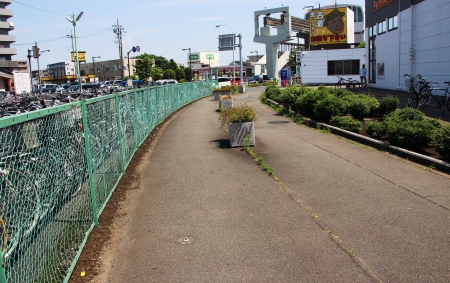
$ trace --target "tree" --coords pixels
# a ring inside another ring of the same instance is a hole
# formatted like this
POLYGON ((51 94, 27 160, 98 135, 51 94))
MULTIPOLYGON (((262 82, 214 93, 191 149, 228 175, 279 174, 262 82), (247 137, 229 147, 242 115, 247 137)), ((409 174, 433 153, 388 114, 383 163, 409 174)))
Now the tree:
POLYGON ((362 41, 362 43, 361 41, 357 47, 358 48, 365 48, 366 46, 366 45, 365 41, 362 41))
POLYGON ((184 67, 185 80, 190 81, 192 81, 192 72, 193 72, 190 67, 184 67))
POLYGON ((177 63, 172 59, 171 58, 167 65, 166 69, 169 69, 176 70, 178 67, 177 63))
POLYGON ((175 70, 176 80, 180 82, 185 79, 185 75, 184 68, 178 68, 176 69, 175 70))
POLYGON ((159 80, 161 79, 163 74, 163 70, 162 69, 157 67, 153 67, 151 70, 150 74, 152 78, 153 81, 159 80))
POLYGON ((163 79, 176 79, 175 71, 171 69, 166 69, 163 73, 163 79))
POLYGON ((135 74, 139 77, 139 79, 144 81, 146 83, 151 76, 152 62, 149 56, 142 56, 144 57, 140 58, 140 64, 136 66, 136 70, 135 74))
POLYGON ((164 70, 168 69, 168 65, 169 61, 165 58, 161 56, 154 56, 153 54, 155 61, 155 66, 164 70))

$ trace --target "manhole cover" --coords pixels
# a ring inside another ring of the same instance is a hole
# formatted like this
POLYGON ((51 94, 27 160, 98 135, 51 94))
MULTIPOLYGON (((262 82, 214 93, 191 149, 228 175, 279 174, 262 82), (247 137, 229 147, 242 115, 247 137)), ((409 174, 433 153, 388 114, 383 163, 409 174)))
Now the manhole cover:
POLYGON ((270 124, 282 124, 289 123, 289 121, 270 121, 266 123, 270 124))
POLYGON ((193 243, 194 239, 194 237, 181 237, 183 238, 179 238, 176 242, 179 244, 180 244, 184 245, 193 243))

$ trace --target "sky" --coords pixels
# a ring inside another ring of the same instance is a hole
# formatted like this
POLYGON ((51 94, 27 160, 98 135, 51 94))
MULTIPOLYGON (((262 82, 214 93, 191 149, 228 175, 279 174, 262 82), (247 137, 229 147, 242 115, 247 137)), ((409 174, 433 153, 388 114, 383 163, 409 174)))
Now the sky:
MULTIPOLYGON (((140 53, 130 53, 130 57, 144 53, 152 54, 187 65, 187 52, 181 49, 191 48, 191 52, 218 52, 218 35, 231 33, 230 27, 235 34, 242 34, 242 56, 245 61, 252 51, 258 51, 259 56, 265 54, 265 45, 253 42, 254 32, 254 11, 289 6, 293 16, 303 18, 307 10, 302 9, 306 6, 334 5, 334 1, 314 2, 318 0, 271 1, 259 0, 226 0, 222 1, 200 0, 130 0, 126 1, 112 0, 79 0, 75 1, 61 0, 13 0, 7 8, 13 10, 13 17, 7 21, 14 22, 15 29, 8 33, 16 36, 16 42, 10 46, 17 49, 18 53, 11 60, 25 60, 29 49, 37 43, 40 50, 51 50, 43 53, 38 61, 43 70, 48 64, 71 61, 70 53, 73 47, 70 37, 73 26, 65 17, 75 14, 76 18, 83 10, 83 14, 76 26, 78 51, 86 51, 87 62, 92 62, 92 56, 102 56, 94 60, 98 62, 119 58, 119 46, 112 26, 117 24, 117 19, 124 30, 123 39, 123 56, 135 46, 140 46, 140 53), (217 28, 216 25, 225 25, 230 26, 217 28)), ((220 51, 221 65, 228 65, 232 60, 232 51, 220 51)), ((355 4, 364 7, 365 0, 346 0, 346 4, 355 4)), ((32 59, 33 70, 37 70, 36 59, 32 59)), ((238 49, 235 50, 235 60, 239 59, 238 49)), ((262 26, 262 17, 259 22, 262 26)), ((279 18, 279 14, 273 16, 279 18)))

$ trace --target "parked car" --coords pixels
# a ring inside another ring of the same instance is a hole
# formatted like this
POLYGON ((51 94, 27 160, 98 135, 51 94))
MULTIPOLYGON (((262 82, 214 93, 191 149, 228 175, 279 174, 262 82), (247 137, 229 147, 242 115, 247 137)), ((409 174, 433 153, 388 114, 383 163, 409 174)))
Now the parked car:
MULTIPOLYGON (((132 83, 134 87, 140 87, 144 85, 144 81, 142 80, 132 80, 132 83)), ((120 82, 120 86, 127 87, 128 85, 128 81, 126 80, 120 82)))
POLYGON ((86 83, 82 84, 82 89, 100 89, 108 87, 104 84, 96 83, 86 83))
POLYGON ((229 77, 219 77, 218 80, 218 86, 219 88, 223 86, 230 86, 231 84, 231 78, 229 77))
POLYGON ((236 78, 231 78, 230 84, 233 85, 240 85, 241 82, 240 77, 234 77, 236 78))
MULTIPOLYGON (((249 77, 248 84, 256 83, 259 83, 259 75, 256 75, 252 76, 250 79, 249 77)), ((270 80, 269 79, 267 75, 263 75, 263 82, 266 81, 270 80)))
POLYGON ((161 80, 154 81, 152 85, 154 86, 158 86, 170 84, 178 84, 178 82, 176 80, 172 79, 165 79, 161 80))

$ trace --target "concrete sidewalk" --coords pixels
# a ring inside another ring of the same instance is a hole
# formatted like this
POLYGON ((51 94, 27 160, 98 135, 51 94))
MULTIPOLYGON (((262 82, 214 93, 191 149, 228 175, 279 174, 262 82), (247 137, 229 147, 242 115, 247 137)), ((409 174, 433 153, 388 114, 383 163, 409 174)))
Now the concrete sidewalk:
POLYGON ((140 187, 123 207, 123 215, 117 222, 114 231, 115 242, 103 255, 105 267, 101 282, 448 282, 450 278, 450 179, 448 175, 434 173, 408 162, 293 123, 260 103, 257 98, 263 87, 255 87, 235 96, 235 103, 246 103, 255 108, 259 118, 256 127, 256 146, 251 149, 273 169, 280 180, 276 181, 258 166, 249 155, 237 148, 229 148, 228 135, 220 126, 217 102, 210 97, 198 101, 181 110, 162 130, 162 134, 152 152, 148 153, 139 169, 140 187))

